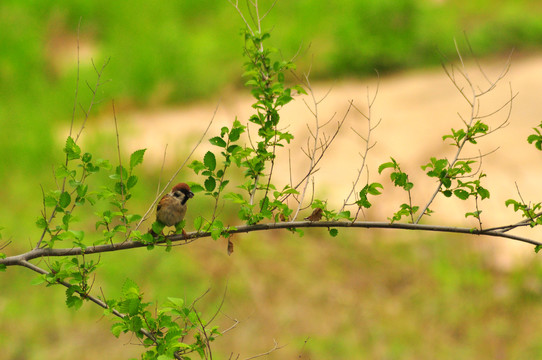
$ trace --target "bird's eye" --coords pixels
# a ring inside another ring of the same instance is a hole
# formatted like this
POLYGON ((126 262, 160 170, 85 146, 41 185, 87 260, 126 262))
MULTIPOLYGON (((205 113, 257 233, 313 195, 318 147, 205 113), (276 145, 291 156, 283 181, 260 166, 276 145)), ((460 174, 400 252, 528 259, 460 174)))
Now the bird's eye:
POLYGON ((173 196, 178 198, 181 197, 182 193, 181 191, 175 191, 173 195, 173 196))

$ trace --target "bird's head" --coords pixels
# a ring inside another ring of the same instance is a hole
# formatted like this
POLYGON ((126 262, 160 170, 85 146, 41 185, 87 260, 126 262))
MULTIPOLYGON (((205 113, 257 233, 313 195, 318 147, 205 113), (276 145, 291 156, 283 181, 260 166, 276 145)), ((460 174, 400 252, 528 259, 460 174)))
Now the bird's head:
POLYGON ((174 197, 180 198, 184 198, 182 203, 184 203, 189 199, 193 197, 194 197, 194 193, 191 190, 188 184, 184 183, 179 183, 172 188, 172 193, 174 197))

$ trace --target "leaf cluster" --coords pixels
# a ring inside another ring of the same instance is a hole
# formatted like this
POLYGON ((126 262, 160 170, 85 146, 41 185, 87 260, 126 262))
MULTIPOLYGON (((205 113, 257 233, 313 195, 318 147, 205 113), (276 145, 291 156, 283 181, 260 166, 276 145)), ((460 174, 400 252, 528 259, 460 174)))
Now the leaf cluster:
POLYGON ((180 298, 169 297, 167 302, 158 308, 154 315, 149 309, 152 303, 143 301, 143 295, 138 286, 134 281, 127 279, 122 288, 122 296, 117 300, 111 300, 107 301, 109 308, 105 311, 106 315, 111 316, 115 310, 123 314, 121 321, 113 324, 111 328, 112 333, 117 337, 122 333, 132 332, 141 341, 143 346, 148 349, 142 356, 143 360, 152 359, 162 360, 171 359, 190 359, 187 355, 196 352, 204 359, 208 344, 221 334, 216 326, 206 331, 201 320, 201 314, 196 311, 193 306, 186 306, 184 300, 180 298))

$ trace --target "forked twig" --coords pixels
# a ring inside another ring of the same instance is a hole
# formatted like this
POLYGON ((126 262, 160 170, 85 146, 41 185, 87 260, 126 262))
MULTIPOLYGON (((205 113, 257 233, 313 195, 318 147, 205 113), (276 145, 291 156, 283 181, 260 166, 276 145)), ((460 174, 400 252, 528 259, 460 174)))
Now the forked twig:
POLYGON ((354 133, 355 133, 363 140, 365 144, 364 149, 362 154, 360 153, 362 159, 362 163, 359 169, 356 177, 353 183, 350 191, 344 200, 341 208, 338 213, 340 213, 344 210, 355 191, 361 177, 362 172, 366 167, 366 162, 367 156, 369 151, 374 147, 375 143, 371 144, 371 137, 372 131, 380 124, 380 120, 374 127, 371 124, 372 112, 372 108, 378 94, 379 88, 379 83, 378 81, 374 96, 373 96, 371 100, 369 93, 369 89, 367 89, 367 96, 368 114, 366 115, 359 109, 353 105, 354 109, 366 119, 368 128, 366 137, 364 137, 353 129, 354 133))
MULTIPOLYGON (((503 70, 494 81, 489 81, 487 76, 484 72, 484 76, 489 83, 486 89, 481 89, 477 90, 466 69, 466 66, 460 51, 456 40, 454 40, 457 55, 461 64, 461 69, 457 69, 460 76, 466 81, 467 89, 465 89, 459 85, 459 81, 456 77, 455 66, 452 64, 449 69, 443 64, 444 71, 453 84, 469 105, 470 109, 470 114, 467 121, 460 116, 466 127, 468 132, 473 125, 474 121, 480 118, 479 114, 480 104, 480 98, 494 89, 497 85, 506 75, 510 67, 509 59, 503 70)), ((443 184, 442 180, 440 180, 435 190, 414 222, 418 223, 425 214, 432 203, 440 191, 443 184)), ((472 139, 465 135, 459 144, 458 142, 457 150, 452 161, 449 161, 448 169, 451 169, 459 159, 464 147, 472 139)), ((507 124, 511 113, 512 103, 515 96, 511 91, 511 96, 505 105, 493 112, 496 113, 509 104, 510 108, 507 116, 504 122, 500 124, 497 128, 491 131, 492 132, 502 128, 507 124)), ((473 137, 476 138, 487 135, 488 133, 473 137)))
POLYGON ((276 340, 274 338, 274 346, 269 350, 263 353, 252 356, 244 359, 244 360, 248 360, 255 359, 261 357, 266 356, 272 353, 273 352, 278 350, 284 347, 286 345, 280 346, 278 346, 278 344, 276 340))

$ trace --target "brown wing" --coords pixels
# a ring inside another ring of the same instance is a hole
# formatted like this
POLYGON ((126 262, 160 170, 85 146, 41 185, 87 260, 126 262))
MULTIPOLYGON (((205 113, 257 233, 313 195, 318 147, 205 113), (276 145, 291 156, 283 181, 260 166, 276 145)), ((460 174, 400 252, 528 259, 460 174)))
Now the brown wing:
POLYGON ((159 202, 158 202, 156 211, 159 211, 161 209, 162 205, 162 203, 163 199, 167 197, 168 196, 167 194, 163 196, 159 202))

